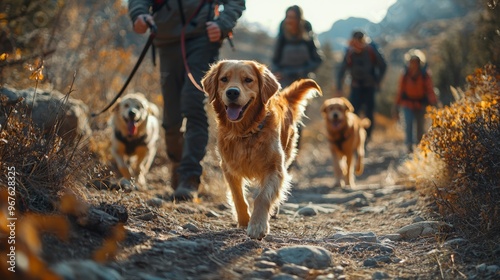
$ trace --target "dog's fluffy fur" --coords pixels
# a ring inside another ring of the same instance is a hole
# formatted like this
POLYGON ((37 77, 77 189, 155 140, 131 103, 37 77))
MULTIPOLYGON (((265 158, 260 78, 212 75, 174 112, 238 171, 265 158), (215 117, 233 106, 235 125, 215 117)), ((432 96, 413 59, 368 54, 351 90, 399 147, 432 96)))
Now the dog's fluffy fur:
POLYGON ((280 92, 280 85, 267 67, 254 61, 236 60, 222 60, 212 66, 202 81, 203 86, 215 111, 218 129, 217 136, 218 148, 221 159, 221 167, 226 181, 230 189, 239 227, 247 227, 247 233, 251 238, 262 239, 269 231, 270 212, 276 210, 280 202, 284 200, 289 188, 289 176, 286 170, 296 156, 297 126, 303 116, 307 100, 322 92, 320 88, 312 79, 299 80, 280 92), (249 207, 245 197, 245 183, 247 181, 253 180, 259 191, 254 201, 252 214, 249 213, 249 207))
POLYGON ((335 182, 334 186, 343 186, 348 185, 351 187, 355 187, 354 171, 357 176, 363 174, 364 165, 366 130, 371 124, 370 120, 366 118, 362 119, 355 114, 352 104, 344 97, 325 99, 321 109, 322 115, 325 121, 328 141, 333 158, 333 162, 335 182), (342 163, 345 157, 345 165, 342 163))
POLYGON ((149 170, 156 154, 157 148, 157 142, 159 138, 159 123, 158 119, 159 113, 158 107, 154 104, 148 101, 142 93, 129 93, 120 99, 113 109, 113 114, 110 119, 110 125, 113 130, 111 141, 111 153, 122 176, 127 179, 135 178, 140 185, 146 184, 145 176, 149 170))

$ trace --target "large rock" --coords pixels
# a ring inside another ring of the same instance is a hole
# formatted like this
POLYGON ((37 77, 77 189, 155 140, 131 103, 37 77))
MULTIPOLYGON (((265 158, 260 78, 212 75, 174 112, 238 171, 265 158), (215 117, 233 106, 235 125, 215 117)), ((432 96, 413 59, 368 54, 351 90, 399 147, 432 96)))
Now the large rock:
POLYGON ((300 246, 285 247, 277 250, 277 256, 280 262, 284 264, 290 264, 290 263, 306 267, 312 269, 324 269, 330 267, 332 264, 332 255, 329 251, 322 247, 314 246, 298 245, 300 246))
POLYGON ((53 133, 55 123, 59 120, 62 122, 56 131, 57 134, 65 140, 70 141, 78 137, 88 138, 91 134, 91 129, 88 123, 89 111, 88 106, 80 100, 69 98, 56 90, 48 91, 37 89, 35 94, 35 88, 19 90, 7 87, 4 87, 0 89, 0 99, 2 95, 7 97, 6 103, 1 102, 8 106, 0 106, 0 124, 5 122, 5 114, 16 101, 22 98, 22 105, 27 107, 27 114, 32 116, 33 121, 36 126, 43 130, 44 134, 53 133))
POLYGON ((71 261, 63 262, 58 264, 53 267, 53 271, 60 276, 65 280, 76 280, 80 279, 95 280, 119 280, 123 279, 116 270, 102 265, 90 260, 73 260, 71 261))
POLYGON ((415 223, 403 227, 396 232, 399 233, 403 239, 413 239, 419 237, 425 237, 432 236, 436 234, 443 228, 451 228, 452 226, 443 222, 439 221, 423 221, 415 223))

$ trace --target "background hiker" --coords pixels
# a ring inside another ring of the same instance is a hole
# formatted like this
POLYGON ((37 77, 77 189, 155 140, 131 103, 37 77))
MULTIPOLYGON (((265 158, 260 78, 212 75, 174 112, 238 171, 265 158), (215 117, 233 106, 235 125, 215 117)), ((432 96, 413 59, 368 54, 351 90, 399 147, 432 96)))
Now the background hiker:
POLYGON ((158 0, 129 0, 128 8, 134 31, 138 33, 145 33, 148 28, 146 21, 151 24, 155 23, 158 29, 154 44, 160 54, 161 88, 164 102, 163 121, 168 156, 170 160, 171 180, 171 186, 174 190, 173 199, 180 200, 189 200, 196 196, 199 188, 202 171, 201 161, 205 155, 208 141, 208 119, 204 108, 205 94, 197 88, 189 78, 184 65, 182 51, 185 50, 187 64, 195 80, 198 84, 205 72, 209 69, 209 65, 217 60, 222 41, 235 26, 237 21, 245 9, 245 0, 223 0, 217 2, 224 5, 223 11, 216 16, 215 1, 191 0, 163 1, 158 0), (184 117, 186 121, 185 133, 180 132, 184 117), (183 31, 185 36, 184 43, 180 38, 183 31), (148 12, 153 8, 153 16, 148 12))
POLYGON ((419 143, 424 133, 424 118, 427 105, 437 105, 438 101, 433 86, 432 78, 427 68, 426 59, 424 53, 417 49, 411 49, 404 56, 406 62, 405 70, 401 76, 395 102, 398 114, 401 107, 404 116, 405 132, 405 143, 409 152, 413 152, 413 145, 419 143), (414 138, 414 131, 416 128, 416 138, 414 138))
POLYGON ((286 17, 280 24, 272 61, 272 68, 273 72, 277 77, 283 88, 288 86, 294 81, 301 78, 314 78, 314 73, 321 64, 323 60, 323 55, 319 47, 319 43, 309 21, 305 20, 303 16, 303 11, 301 7, 295 5, 286 8, 286 17))
POLYGON ((374 44, 367 43, 367 39, 364 33, 360 31, 354 31, 340 67, 337 78, 337 95, 344 96, 342 89, 346 72, 350 73, 351 80, 349 100, 355 109, 355 113, 359 115, 361 109, 364 105, 364 112, 366 117, 370 119, 372 124, 367 130, 367 143, 370 138, 374 125, 375 94, 386 71, 387 66, 383 57, 374 44))
MULTIPOLYGON (((271 69, 278 79, 283 89, 296 80, 303 78, 315 78, 314 70, 315 72, 323 61, 323 54, 320 48, 320 44, 316 37, 316 35, 313 31, 311 23, 304 19, 302 7, 294 5, 287 8, 285 18, 279 25, 279 30, 272 59, 271 69)), ((299 125, 298 129, 299 135, 299 142, 303 126, 299 125)), ((294 167, 297 161, 294 161, 294 167)), ((297 143, 298 148, 300 143, 297 143)))

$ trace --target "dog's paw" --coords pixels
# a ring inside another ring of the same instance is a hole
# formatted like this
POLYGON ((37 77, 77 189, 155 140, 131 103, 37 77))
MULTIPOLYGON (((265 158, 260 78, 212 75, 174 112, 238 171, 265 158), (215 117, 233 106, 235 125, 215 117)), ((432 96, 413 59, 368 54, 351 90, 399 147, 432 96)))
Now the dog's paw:
POLYGON ((350 183, 352 184, 349 184, 345 186, 344 187, 345 190, 351 190, 356 188, 356 184, 354 183, 350 183))
POLYGON ((261 240, 263 238, 269 233, 269 225, 267 222, 263 222, 257 223, 250 222, 247 229, 247 234, 250 238, 255 239, 261 240))
POLYGON ((354 176, 352 176, 346 179, 346 186, 344 187, 351 189, 356 187, 354 176))
POLYGON ((144 174, 141 173, 137 178, 137 182, 140 186, 144 188, 145 187, 146 187, 147 182, 145 177, 144 174))
POLYGON ((341 188, 343 185, 343 181, 338 179, 336 179, 335 181, 334 179, 333 187, 336 188, 341 188))
POLYGON ((237 219, 238 223, 238 227, 243 228, 247 228, 248 225, 250 220, 250 214, 247 212, 241 212, 243 213, 238 213, 237 219))
POLYGON ((247 228, 249 223, 249 218, 246 219, 238 220, 238 222, 237 226, 240 228, 247 228))

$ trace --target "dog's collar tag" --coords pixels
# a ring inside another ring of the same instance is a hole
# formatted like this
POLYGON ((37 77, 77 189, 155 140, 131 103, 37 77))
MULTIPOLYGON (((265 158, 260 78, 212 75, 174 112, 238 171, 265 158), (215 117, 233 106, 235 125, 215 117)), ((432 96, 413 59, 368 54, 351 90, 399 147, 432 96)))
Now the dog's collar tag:
POLYGON ((248 133, 248 134, 241 136, 244 138, 252 136, 254 134, 256 134, 261 131, 264 127, 265 126, 268 115, 267 113, 264 119, 263 119, 261 123, 260 122, 257 128, 257 131, 248 133))

